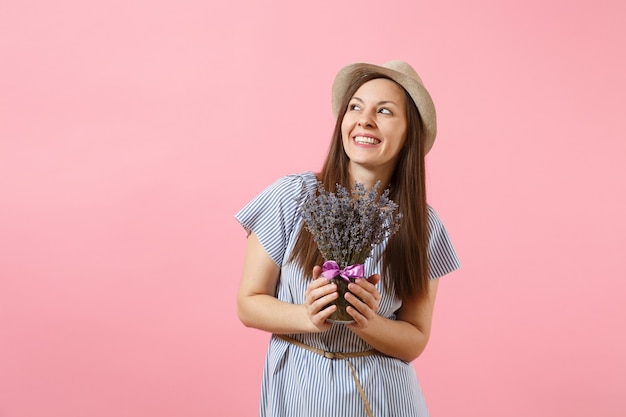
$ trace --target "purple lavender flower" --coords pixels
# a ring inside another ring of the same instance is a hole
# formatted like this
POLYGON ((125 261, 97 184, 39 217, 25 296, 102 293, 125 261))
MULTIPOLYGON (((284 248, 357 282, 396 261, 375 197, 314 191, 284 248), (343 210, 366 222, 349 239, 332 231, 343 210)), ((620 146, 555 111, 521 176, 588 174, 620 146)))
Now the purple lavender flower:
POLYGON ((318 181, 318 193, 314 196, 309 197, 301 206, 302 215, 306 229, 311 233, 324 259, 336 261, 341 267, 357 264, 363 264, 371 254, 373 247, 399 230, 402 215, 398 210, 397 204, 390 199, 388 188, 378 197, 379 181, 370 191, 366 191, 364 184, 356 183, 351 192, 337 183, 337 193, 328 192, 324 189, 322 183, 318 181))

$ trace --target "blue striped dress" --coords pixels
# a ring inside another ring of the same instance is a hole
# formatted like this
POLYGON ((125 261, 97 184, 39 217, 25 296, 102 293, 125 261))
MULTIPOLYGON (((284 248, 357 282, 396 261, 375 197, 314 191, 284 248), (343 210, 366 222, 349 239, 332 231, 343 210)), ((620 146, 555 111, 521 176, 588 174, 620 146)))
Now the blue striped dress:
MULTIPOLYGON (((261 393, 260 416, 265 417, 357 417, 365 416, 366 412, 348 364, 345 360, 331 360, 273 336, 270 341, 266 357, 261 393)), ((287 262, 303 222, 298 209, 301 199, 316 191, 316 176, 311 172, 281 177, 245 206, 235 217, 248 233, 254 232, 269 255, 282 270, 276 291, 276 298, 289 303, 302 304, 309 281, 304 276, 302 269, 287 262)), ((414 368, 410 363, 394 358, 380 355, 349 358, 369 401, 375 417, 391 417, 428 416, 428 412, 414 368)), ((435 279, 458 268, 459 262, 443 225, 433 210, 429 207, 429 233, 430 278, 435 279)), ((352 352, 369 350, 373 348, 342 324, 333 324, 329 330, 321 333, 293 334, 289 336, 310 346, 330 352, 352 352)), ((387 292, 380 281, 377 288, 382 296, 378 314, 394 320, 402 302, 392 293, 387 292)), ((384 243, 374 249, 373 254, 365 263, 365 276, 381 272, 380 264, 373 261, 380 258, 384 243)))

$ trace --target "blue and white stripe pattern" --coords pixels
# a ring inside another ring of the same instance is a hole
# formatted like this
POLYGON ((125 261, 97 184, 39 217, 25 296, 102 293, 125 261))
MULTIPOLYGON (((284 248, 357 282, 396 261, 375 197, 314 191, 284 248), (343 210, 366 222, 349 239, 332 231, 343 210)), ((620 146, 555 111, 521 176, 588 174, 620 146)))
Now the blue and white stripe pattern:
MULTIPOLYGON (((272 336, 267 352, 261 394, 260 417, 294 416, 303 417, 322 417, 337 416, 348 417, 365 416, 365 409, 346 360, 331 360, 272 336)), ((308 281, 299 267, 287 261, 295 243, 302 221, 298 208, 300 200, 316 190, 316 178, 311 171, 301 174, 282 177, 254 199, 235 216, 248 233, 254 231, 266 251, 282 270, 276 293, 278 300, 302 305, 308 281)), ((379 355, 349 358, 355 370, 376 417, 429 416, 414 369, 411 364, 398 359, 379 355)), ((457 269, 460 265, 445 228, 432 208, 429 207, 429 234, 430 279, 437 278, 457 269)), ((322 333, 293 334, 289 336, 315 348, 335 352, 351 352, 368 350, 373 348, 341 324, 333 324, 330 330, 322 333)), ((381 296, 378 314, 395 320, 395 312, 401 307, 401 300, 392 293, 387 293, 381 281, 377 286, 381 296)), ((374 248, 373 254, 365 263, 365 276, 381 272, 380 261, 384 243, 374 248)))

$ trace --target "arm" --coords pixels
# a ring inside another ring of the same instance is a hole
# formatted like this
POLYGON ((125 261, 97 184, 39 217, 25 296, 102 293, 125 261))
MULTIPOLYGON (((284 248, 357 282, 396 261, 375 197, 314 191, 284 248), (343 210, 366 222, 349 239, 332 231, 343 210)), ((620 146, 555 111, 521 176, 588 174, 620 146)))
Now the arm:
POLYGON ((335 306, 321 310, 324 306, 337 297, 336 286, 328 284, 327 280, 319 277, 322 268, 316 267, 313 272, 314 279, 308 287, 304 304, 297 305, 281 301, 276 298, 276 288, 280 275, 280 269, 267 253, 259 241, 257 235, 252 232, 248 237, 243 269, 238 295, 238 316, 245 326, 279 334, 318 332, 326 330, 332 325, 326 322, 326 318, 335 310, 335 306))
MULTIPOLYGON (((349 325, 351 330, 373 347, 382 353, 410 362, 416 359, 424 351, 430 335, 433 311, 439 280, 434 278, 429 284, 429 294, 427 298, 421 301, 413 300, 404 303, 397 313, 397 320, 390 320, 376 314, 372 306, 378 306, 375 298, 376 290, 372 291, 373 283, 366 280, 359 280, 358 284, 351 284, 349 290, 362 298, 363 303, 351 294, 346 294, 346 299, 358 309, 348 307, 348 311, 354 318, 356 323, 349 325)), ((379 280, 377 275, 374 283, 379 280)))

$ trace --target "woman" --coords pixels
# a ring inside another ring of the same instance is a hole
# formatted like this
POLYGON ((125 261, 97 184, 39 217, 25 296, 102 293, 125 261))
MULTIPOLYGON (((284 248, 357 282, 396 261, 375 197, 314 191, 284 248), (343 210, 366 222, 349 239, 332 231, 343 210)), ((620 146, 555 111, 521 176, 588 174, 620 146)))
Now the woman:
POLYGON ((354 64, 344 67, 337 75, 332 88, 332 107, 337 120, 328 156, 320 173, 307 172, 280 178, 245 207, 235 216, 248 233, 247 246, 238 299, 238 315, 245 325, 272 333, 265 364, 260 409, 260 416, 390 416, 427 416, 428 412, 411 362, 424 350, 429 337, 438 278, 458 268, 459 263, 444 227, 433 210, 426 202, 424 156, 432 147, 436 133, 435 109, 430 96, 413 67, 401 61, 393 61, 384 65, 354 64), (356 181, 371 189, 377 181, 381 182, 380 191, 390 187, 390 196, 398 205, 403 217, 400 231, 373 249, 373 254, 365 263, 365 278, 349 285, 348 312, 355 321, 350 324, 331 323, 326 320, 336 307, 324 307, 338 297, 336 286, 320 275, 322 259, 309 233, 303 227, 298 207, 302 200, 315 193, 318 178, 332 192, 338 183, 349 189, 356 181))

